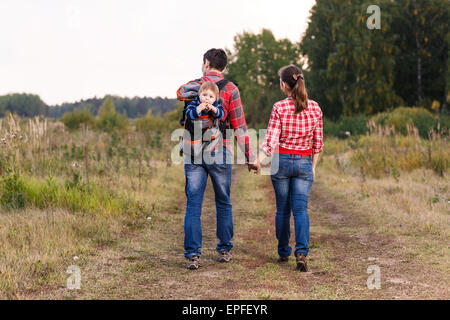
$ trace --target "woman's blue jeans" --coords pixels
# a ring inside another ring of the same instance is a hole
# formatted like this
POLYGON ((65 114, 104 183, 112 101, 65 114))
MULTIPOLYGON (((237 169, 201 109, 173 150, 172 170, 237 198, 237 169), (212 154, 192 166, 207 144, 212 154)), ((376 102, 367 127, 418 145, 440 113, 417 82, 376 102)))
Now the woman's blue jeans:
POLYGON ((312 167, 312 157, 303 158, 299 155, 275 154, 271 167, 272 170, 271 179, 275 192, 276 198, 276 208, 277 208, 275 220, 276 234, 278 241, 278 253, 280 257, 291 256, 292 250, 289 244, 290 238, 290 223, 291 211, 293 212, 295 231, 295 256, 302 252, 306 257, 309 250, 309 218, 307 209, 310 191, 314 179, 312 167))
POLYGON ((210 175, 215 195, 216 213, 216 235, 219 240, 216 249, 218 252, 231 250, 233 246, 231 240, 233 236, 233 223, 232 206, 230 200, 230 193, 232 173, 232 164, 231 153, 223 146, 223 152, 217 155, 215 151, 210 154, 216 157, 222 161, 215 161, 210 164, 210 161, 200 161, 203 163, 198 164, 186 162, 184 166, 186 181, 186 185, 185 190, 187 198, 186 212, 184 223, 185 240, 184 241, 185 257, 189 258, 192 256, 201 256, 202 238, 201 218, 202 204, 208 176, 210 175))

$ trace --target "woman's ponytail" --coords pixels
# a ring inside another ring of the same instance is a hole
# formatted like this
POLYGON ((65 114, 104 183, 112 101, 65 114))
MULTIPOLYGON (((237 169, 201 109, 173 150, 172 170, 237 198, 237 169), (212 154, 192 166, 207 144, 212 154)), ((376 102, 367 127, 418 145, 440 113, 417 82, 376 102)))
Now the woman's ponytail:
POLYGON ((296 113, 299 113, 306 109, 308 105, 308 96, 304 81, 304 77, 301 69, 294 65, 290 65, 280 69, 279 74, 282 82, 286 82, 289 87, 291 96, 292 96, 294 104, 296 107, 296 113))

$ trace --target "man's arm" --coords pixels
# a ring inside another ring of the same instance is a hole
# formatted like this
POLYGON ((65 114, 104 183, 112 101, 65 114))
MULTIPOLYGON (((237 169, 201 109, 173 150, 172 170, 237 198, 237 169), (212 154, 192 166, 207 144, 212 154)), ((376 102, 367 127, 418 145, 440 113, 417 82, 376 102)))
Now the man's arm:
POLYGON ((256 158, 252 151, 250 147, 248 132, 247 126, 243 109, 241 100, 240 95, 239 88, 235 87, 231 94, 231 99, 229 107, 229 117, 231 126, 234 131, 236 139, 240 148, 244 153, 246 158, 246 162, 252 164, 256 162, 256 158))

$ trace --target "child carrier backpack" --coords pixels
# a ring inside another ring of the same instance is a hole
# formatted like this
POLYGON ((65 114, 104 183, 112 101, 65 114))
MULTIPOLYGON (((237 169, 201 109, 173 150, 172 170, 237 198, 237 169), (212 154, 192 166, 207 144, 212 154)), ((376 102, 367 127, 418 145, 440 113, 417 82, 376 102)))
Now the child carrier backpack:
MULTIPOLYGON (((184 129, 183 137, 180 138, 180 156, 184 154, 190 157, 192 161, 201 160, 203 152, 210 152, 214 150, 221 141, 220 137, 226 137, 226 130, 229 126, 228 121, 228 114, 225 121, 206 115, 193 120, 186 116, 186 109, 190 102, 194 100, 198 95, 199 87, 205 82, 202 78, 188 82, 177 90, 177 99, 184 102, 184 106, 182 116, 180 123, 184 129)), ((220 92, 229 81, 225 79, 216 82, 220 92)), ((222 104, 222 101, 218 101, 222 104)))

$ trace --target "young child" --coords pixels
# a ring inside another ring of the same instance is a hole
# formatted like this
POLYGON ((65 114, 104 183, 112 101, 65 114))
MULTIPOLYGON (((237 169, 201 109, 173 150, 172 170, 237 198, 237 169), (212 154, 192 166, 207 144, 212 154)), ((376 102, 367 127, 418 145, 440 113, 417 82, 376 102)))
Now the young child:
POLYGON ((187 106, 186 111, 186 117, 188 117, 192 120, 198 119, 201 116, 211 116, 214 118, 222 119, 226 117, 226 113, 223 108, 218 102, 219 90, 216 84, 212 82, 204 82, 200 87, 197 97, 187 106))
POLYGON ((186 108, 185 115, 185 129, 183 137, 180 141, 180 155, 184 154, 191 157, 191 161, 201 158, 204 151, 209 152, 215 150, 220 142, 219 138, 222 134, 220 130, 220 121, 227 118, 227 114, 222 105, 218 103, 219 93, 219 87, 213 82, 204 82, 200 87, 198 91, 198 95, 190 102, 186 108), (196 132, 195 128, 202 130, 196 132))

